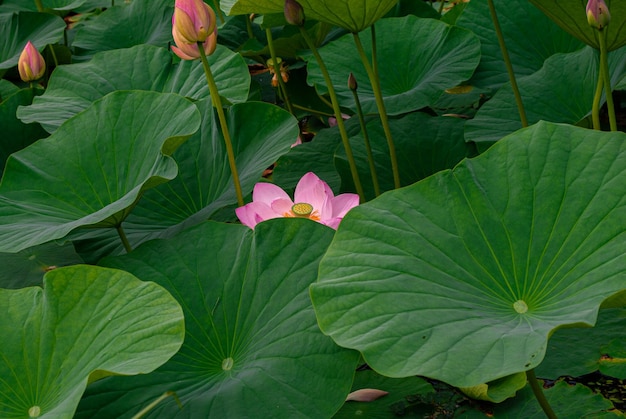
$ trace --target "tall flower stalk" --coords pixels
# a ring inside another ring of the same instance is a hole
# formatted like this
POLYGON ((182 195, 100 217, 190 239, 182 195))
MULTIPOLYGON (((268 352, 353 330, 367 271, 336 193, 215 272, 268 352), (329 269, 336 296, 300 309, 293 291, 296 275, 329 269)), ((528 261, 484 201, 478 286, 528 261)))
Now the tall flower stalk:
POLYGON ((519 89, 517 84, 515 75, 505 42, 504 37, 499 22, 493 0, 488 0, 490 12, 496 33, 503 58, 514 95, 522 127, 528 127, 528 122, 525 110, 519 89))
MULTIPOLYGON (((368 58, 362 44, 358 33, 353 33, 353 36, 357 50, 367 73, 373 90, 383 129, 388 145, 395 188, 399 188, 401 186, 395 146, 392 136, 385 107, 379 78, 368 58)), ((373 51, 376 51, 375 42, 375 38, 372 39, 373 45, 373 51)))
POLYGON ((298 27, 303 38, 316 59, 324 78, 331 101, 332 106, 347 157, 352 177, 356 191, 360 198, 361 202, 365 202, 364 192, 360 180, 354 157, 345 126, 334 87, 326 66, 314 42, 304 27, 304 13, 301 5, 295 0, 286 0, 284 10, 287 22, 298 27))
POLYGON ((200 58, 203 66, 213 105, 216 108, 224 140, 237 198, 239 206, 244 205, 244 201, 233 148, 228 126, 220 96, 207 57, 215 51, 217 43, 216 15, 213 9, 200 0, 176 0, 172 32, 176 47, 172 46, 172 50, 182 59, 189 60, 200 58))
POLYGON ((594 129, 600 130, 601 128, 599 113, 602 90, 603 88, 605 93, 609 118, 609 122, 611 131, 617 131, 617 126, 613 100, 608 59, 608 48, 605 28, 610 22, 611 16, 607 5, 604 0, 589 0, 586 7, 586 13, 588 22, 590 26, 596 29, 597 37, 600 48, 600 55, 598 76, 598 80, 592 108, 592 119, 594 129))
POLYGON ((348 81, 348 85, 353 95, 357 111, 357 115, 359 120, 368 158, 368 162, 375 195, 377 198, 380 194, 380 188, 373 155, 365 120, 357 90, 358 86, 356 79, 351 72, 348 81))

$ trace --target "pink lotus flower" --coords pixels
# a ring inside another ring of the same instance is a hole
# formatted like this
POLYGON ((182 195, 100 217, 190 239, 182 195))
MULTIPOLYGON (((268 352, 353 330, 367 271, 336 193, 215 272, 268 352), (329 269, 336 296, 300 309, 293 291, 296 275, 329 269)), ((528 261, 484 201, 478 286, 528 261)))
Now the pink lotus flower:
POLYGON ((215 51, 217 43, 217 36, 216 17, 213 9, 201 0, 176 0, 175 5, 175 10, 172 20, 172 33, 176 46, 171 47, 173 52, 181 58, 185 60, 191 60, 200 58, 200 52, 198 48, 198 42, 202 43, 205 54, 210 55, 215 51))
POLYGON ((28 41, 19 58, 18 63, 18 71, 21 79, 25 82, 29 82, 37 80, 41 78, 45 72, 46 66, 44 58, 30 41, 28 41))
POLYGON ((296 187, 293 202, 286 192, 276 185, 269 183, 256 183, 253 192, 253 202, 235 210, 238 217, 243 224, 251 228, 255 227, 258 223, 269 219, 285 217, 294 217, 307 218, 321 223, 335 229, 348 211, 359 204, 359 198, 357 194, 347 193, 334 196, 328 184, 320 179, 314 173, 310 172, 302 177, 296 187))

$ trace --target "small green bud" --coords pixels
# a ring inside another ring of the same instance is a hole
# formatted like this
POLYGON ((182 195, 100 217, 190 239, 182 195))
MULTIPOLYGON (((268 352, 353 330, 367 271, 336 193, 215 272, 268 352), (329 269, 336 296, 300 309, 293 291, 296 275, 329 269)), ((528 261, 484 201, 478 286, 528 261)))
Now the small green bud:
POLYGON ((351 72, 348 79, 348 86, 352 91, 356 91, 358 87, 358 85, 355 77, 352 72, 351 72))
POLYGON ((285 0, 284 11, 285 18, 288 23, 292 25, 299 26, 303 26, 305 19, 304 15, 304 11, 301 5, 295 0, 285 0))

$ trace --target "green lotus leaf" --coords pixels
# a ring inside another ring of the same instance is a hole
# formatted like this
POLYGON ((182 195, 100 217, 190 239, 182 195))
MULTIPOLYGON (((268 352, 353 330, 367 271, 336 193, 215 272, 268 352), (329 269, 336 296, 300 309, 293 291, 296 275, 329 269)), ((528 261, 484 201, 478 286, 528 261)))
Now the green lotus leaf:
POLYGON ((100 14, 84 22, 76 31, 75 38, 72 44, 75 49, 76 59, 88 59, 97 52, 126 48, 142 44, 147 44, 167 47, 172 40, 171 29, 174 4, 171 0, 152 0, 146 2, 142 1, 122 2, 109 8, 100 14))
MULTIPOLYGON (((408 185, 442 170, 452 168, 469 154, 468 147, 463 137, 464 119, 449 117, 433 117, 421 112, 415 112, 388 121, 396 149, 401 185, 408 185)), ((366 125, 381 191, 383 192, 394 189, 393 174, 392 175, 387 141, 379 119, 374 119, 366 125)), ((367 200, 373 199, 375 195, 371 173, 369 167, 363 134, 360 133, 350 138, 360 177, 367 200)), ((340 147, 337 153, 336 165, 345 183, 351 184, 351 176, 344 148, 340 147)))
POLYGON ((340 345, 361 351, 366 362, 376 371, 392 377, 419 375, 437 379, 459 387, 469 387, 537 367, 544 357, 548 338, 555 329, 565 326, 593 326, 602 301, 626 288, 626 255, 624 249, 626 210, 626 134, 601 132, 542 122, 506 137, 477 158, 464 160, 452 170, 442 171, 411 186, 395 190, 349 211, 320 265, 319 280, 311 286, 311 295, 321 329, 340 345))
POLYGON ((68 242, 64 243, 50 242, 41 245, 27 248, 17 253, 0 253, 0 266, 4 266, 0 275, 0 288, 13 289, 24 288, 30 286, 41 286, 43 274, 49 271, 60 267, 85 263, 75 251, 72 244, 68 242))
POLYGON ((72 418, 91 373, 138 374, 149 373, 172 357, 182 345, 184 334, 184 322, 182 309, 173 297, 159 285, 140 281, 129 273, 112 269, 83 265, 77 265, 49 271, 44 278, 44 286, 10 290, 0 289, 0 303, 4 311, 0 329, 3 343, 0 347, 0 393, 2 397, 0 404, 0 416, 4 418, 44 418, 57 419, 72 418))
MULTIPOLYGON (((386 14, 399 0, 298 0, 304 11, 305 19, 310 19, 328 23, 348 30, 354 33, 359 32, 372 25, 386 14)), ((254 13, 259 14, 284 13, 284 0, 221 0, 220 5, 229 15, 248 14, 254 13)))
POLYGON ((0 252, 16 252, 31 246, 64 237, 72 230, 86 226, 115 227, 126 217, 144 191, 177 176, 177 165, 169 155, 199 127, 200 117, 196 107, 186 99, 174 94, 132 91, 121 91, 109 94, 84 111, 68 121, 51 136, 11 155, 7 161, 4 175, 0 183, 0 252))
MULTIPOLYGON (((141 45, 130 48, 102 52, 95 55, 90 62, 58 67, 52 75, 45 93, 34 100, 31 106, 21 107, 18 111, 18 117, 25 123, 40 122, 48 132, 54 132, 63 122, 89 106, 94 101, 115 90, 142 90, 175 93, 198 100, 209 97, 208 86, 200 60, 182 61, 176 65, 172 61, 172 54, 163 48, 147 45, 141 45)), ((220 95, 231 103, 245 102, 248 96, 250 81, 249 71, 242 57, 222 46, 218 46, 214 54, 208 57, 220 95)))
POLYGON ((394 418, 399 416, 399 412, 405 414, 400 416, 413 418, 424 417, 432 413, 433 407, 424 403, 418 408, 411 406, 410 411, 411 415, 407 412, 408 398, 414 398, 418 395, 424 397, 432 396, 434 392, 433 386, 420 377, 394 378, 382 376, 371 370, 357 370, 351 391, 353 392, 364 389, 375 389, 390 393, 372 401, 348 401, 342 406, 341 410, 334 415, 332 419, 352 419, 356 417, 365 418, 394 418))
MULTIPOLYGON (((203 116, 201 127, 184 146, 179 148, 173 156, 179 166, 179 174, 176 179, 146 192, 123 224, 126 234, 133 247, 151 238, 170 237, 190 226, 203 222, 212 216, 217 210, 237 202, 232 177, 218 120, 209 100, 196 103, 203 116)), ((226 114, 244 196, 249 194, 260 179, 265 169, 271 165, 283 154, 287 153, 298 137, 298 124, 293 116, 277 106, 260 102, 248 102, 231 106, 226 114)), ((125 253, 115 232, 108 229, 100 231, 95 237, 82 236, 79 245, 81 254, 86 254, 87 260, 95 262, 106 254, 125 253)), ((236 217, 231 209, 232 218, 236 217)))
MULTIPOLYGON (((594 392, 582 384, 570 385, 563 381, 559 381, 551 387, 544 390, 547 401, 553 409, 558 418, 621 418, 622 414, 610 411, 613 407, 612 403, 599 394, 594 392)), ((455 412, 458 417, 469 419, 485 419, 489 418, 508 419, 543 419, 547 416, 539 404, 530 387, 526 387, 518 392, 517 396, 502 403, 492 405, 489 414, 465 406, 455 412)))
POLYGON ((5 100, 0 103, 0 124, 3 134, 0 140, 0 174, 4 171, 5 163, 9 155, 24 148, 37 140, 48 136, 47 132, 38 124, 26 124, 16 118, 16 111, 19 106, 31 104, 35 96, 42 93, 34 89, 23 89, 10 96, 5 100))
MULTIPOLYGON (((583 119, 591 112, 597 79, 599 57, 597 52, 590 47, 586 47, 581 50, 566 54, 557 54, 547 59, 541 70, 517 81, 528 120, 531 125, 542 120, 554 122, 575 124, 583 119)), ((466 123, 465 139, 476 143, 480 149, 485 149, 496 141, 522 127, 510 83, 507 83, 487 102, 480 108, 475 117, 466 123)), ((626 75, 626 48, 608 54, 612 86, 626 75)))
POLYGON ((150 241, 127 255, 103 260, 104 265, 122 268, 141 278, 149 278, 168 289, 179 301, 184 310, 186 325, 186 337, 182 348, 170 361, 149 375, 133 377, 108 377, 90 386, 78 409, 77 418, 130 417, 167 391, 174 392, 182 404, 182 410, 173 398, 163 400, 147 413, 146 418, 177 418, 190 417, 241 418, 250 416, 270 418, 329 417, 340 408, 350 389, 359 353, 340 348, 319 330, 308 294, 308 286, 315 280, 319 261, 335 232, 321 224, 301 219, 274 219, 257 225, 254 232, 243 225, 207 222, 189 229, 172 239, 150 241))
MULTIPOLYGON (((78 12, 78 13, 90 11, 97 7, 110 7, 112 3, 111 0, 42 0, 41 3, 45 11, 49 10, 70 11, 78 12)), ((0 5, 0 13, 7 11, 28 11, 37 12, 37 7, 36 2, 25 2, 21 0, 4 0, 0 5)))
MULTIPOLYGON (((532 74, 541 69, 545 60, 556 53, 568 53, 582 48, 584 44, 563 30, 530 3, 526 0, 510 0, 495 4, 502 32, 515 74, 517 78, 532 74)), ((484 1, 469 2, 456 22, 458 26, 471 30, 480 39, 481 55, 480 63, 469 83, 475 86, 495 89, 506 83, 509 79, 489 9, 488 2, 484 1)))
POLYGON ((617 341, 621 343, 622 347, 626 347, 626 309, 622 308, 600 309, 596 325, 592 328, 565 328, 557 330, 550 338, 545 359, 536 369, 537 376, 550 379, 556 379, 561 376, 582 376, 600 370, 603 360, 603 355, 607 355, 602 348, 608 346, 611 341, 617 341))
POLYGON ((8 69, 17 65, 19 57, 28 41, 30 40, 37 49, 42 50, 48 44, 55 43, 61 39, 66 25, 62 18, 50 14, 27 12, 21 12, 19 13, 4 13, 0 14, 0 45, 0 70, 8 69))
MULTIPOLYGON (((389 115, 396 115, 420 109, 434 104, 445 89, 453 87, 470 78, 480 60, 480 45, 477 37, 470 31, 432 19, 425 19, 410 15, 402 18, 389 18, 381 20, 376 26, 376 39, 379 74, 384 75, 381 79, 381 87, 386 110, 389 115)), ((378 113, 373 91, 367 74, 356 49, 353 34, 348 34, 320 48, 319 52, 326 64, 341 106, 356 112, 354 97, 348 86, 348 75, 353 72, 358 84, 358 93, 364 113, 378 113)), ((303 56, 308 62, 308 80, 322 95, 328 91, 321 71, 314 57, 310 53, 303 56)), ((367 55, 371 54, 371 30, 367 30, 360 34, 360 38, 367 55)))
POLYGON ((459 389, 469 397, 474 399, 499 403, 509 398, 514 397, 516 392, 526 386, 527 382, 527 378, 525 373, 521 372, 500 378, 491 382, 469 387, 463 387, 459 389))
MULTIPOLYGON (((592 27, 588 24, 585 8, 587 2, 582 0, 530 0, 531 3, 543 12, 565 30, 587 44, 597 49, 600 48, 596 29, 592 27)), ((606 2, 611 14, 611 23, 605 28, 608 48, 609 51, 615 50, 626 45, 626 3, 618 0, 607 0, 606 2)))

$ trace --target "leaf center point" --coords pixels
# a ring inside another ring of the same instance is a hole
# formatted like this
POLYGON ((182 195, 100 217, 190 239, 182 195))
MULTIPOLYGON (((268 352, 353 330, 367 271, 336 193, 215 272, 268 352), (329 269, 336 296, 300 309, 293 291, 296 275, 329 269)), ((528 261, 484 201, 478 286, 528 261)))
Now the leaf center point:
POLYGON ((41 414, 41 410, 39 406, 31 406, 33 407, 29 408, 28 413, 30 418, 36 418, 40 416, 41 414))
POLYGON ((224 359, 222 363, 222 368, 224 371, 228 371, 231 370, 234 365, 234 361, 232 357, 227 357, 229 358, 224 359))
POLYGON ((528 307, 524 300, 518 300, 517 301, 513 303, 513 307, 517 313, 522 314, 526 313, 528 311, 528 307))

